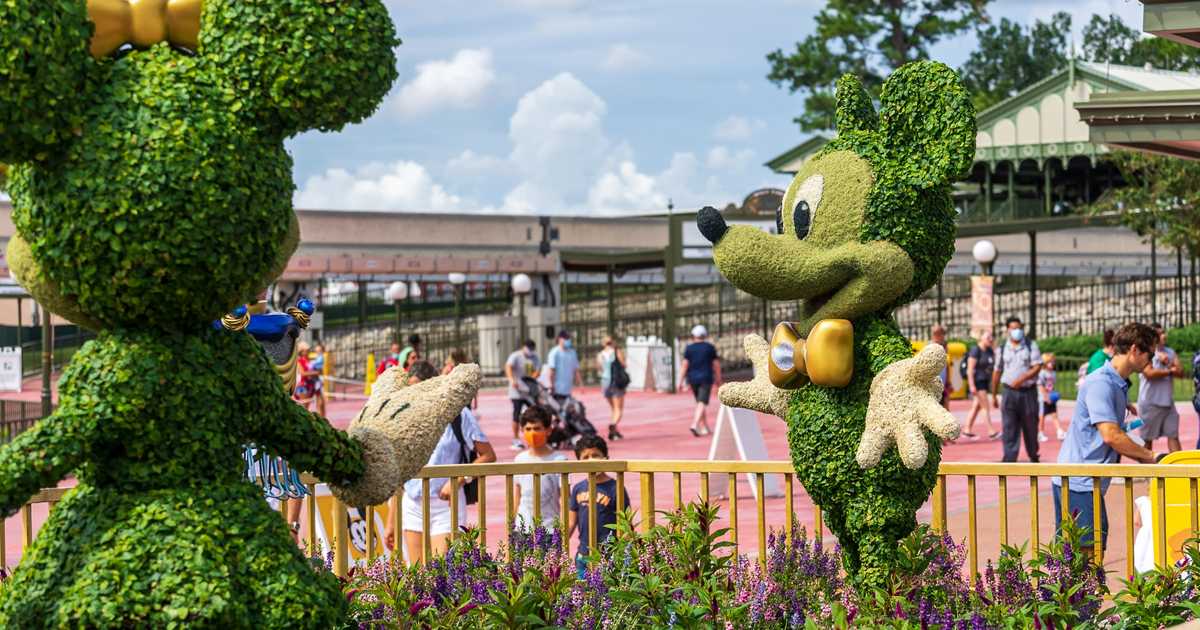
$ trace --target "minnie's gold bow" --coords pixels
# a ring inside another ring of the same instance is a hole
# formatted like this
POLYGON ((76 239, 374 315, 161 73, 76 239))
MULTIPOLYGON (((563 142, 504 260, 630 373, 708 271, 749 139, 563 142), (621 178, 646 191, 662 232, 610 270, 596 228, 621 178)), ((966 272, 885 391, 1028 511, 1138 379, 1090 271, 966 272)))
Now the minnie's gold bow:
POLYGON ((104 58, 127 43, 139 48, 148 48, 163 41, 195 51, 198 46, 202 0, 87 0, 88 15, 96 27, 90 46, 90 53, 97 58, 104 58))
POLYGON ((801 339, 793 323, 785 322, 778 324, 772 336, 768 358, 768 372, 771 383, 779 389, 795 389, 803 385, 806 379, 819 386, 839 388, 848 385, 853 374, 853 328, 850 321, 842 319, 829 319, 820 321, 813 326, 806 339, 801 339))

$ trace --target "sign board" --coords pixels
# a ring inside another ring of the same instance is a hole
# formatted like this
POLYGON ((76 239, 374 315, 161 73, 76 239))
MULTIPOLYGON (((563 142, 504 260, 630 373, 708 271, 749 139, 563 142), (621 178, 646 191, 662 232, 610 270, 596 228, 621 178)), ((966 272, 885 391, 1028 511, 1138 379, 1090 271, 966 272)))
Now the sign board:
POLYGON ((22 350, 20 346, 14 347, 0 347, 0 391, 20 392, 23 378, 22 367, 22 350))
POLYGON ((626 391, 647 391, 670 392, 672 383, 672 358, 669 346, 656 337, 629 337, 626 341, 626 369, 630 376, 630 383, 626 391))
POLYGON ((978 339, 984 331, 992 331, 994 319, 993 288, 994 277, 990 276, 971 276, 971 311, 970 328, 972 337, 978 339))
MULTIPOLYGON (((709 461, 764 461, 769 459, 757 414, 752 410, 728 407, 722 404, 718 410, 716 426, 708 457, 709 461)), ((710 478, 710 493, 714 496, 727 496, 728 474, 712 474, 710 478)), ((778 474, 769 474, 764 476, 764 493, 770 497, 782 496, 780 479, 778 474)), ((748 474, 752 493, 757 500, 757 473, 748 474)))

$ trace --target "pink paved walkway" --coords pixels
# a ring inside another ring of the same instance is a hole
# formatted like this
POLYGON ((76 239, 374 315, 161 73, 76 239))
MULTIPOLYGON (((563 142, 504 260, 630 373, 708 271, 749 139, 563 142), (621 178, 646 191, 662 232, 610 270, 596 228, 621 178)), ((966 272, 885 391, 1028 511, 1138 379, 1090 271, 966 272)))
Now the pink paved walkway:
MULTIPOLYGON (((631 393, 627 399, 625 419, 621 426, 626 439, 610 445, 612 459, 706 459, 711 440, 694 438, 688 431, 693 405, 689 394, 631 393)), ((511 407, 502 389, 480 394, 478 412, 484 431, 491 437, 501 461, 511 461, 517 452, 511 449, 511 407)), ((980 510, 980 563, 998 553, 996 506, 999 498, 996 480, 980 479, 977 490, 977 505, 980 510)), ((942 458, 947 461, 998 462, 1002 451, 998 440, 981 439, 974 441, 962 439, 945 447, 942 458)), ((1013 479, 1009 485, 1010 539, 1018 544, 1028 537, 1029 484, 1023 479, 1013 479)), ((757 510, 748 481, 741 479, 738 492, 739 536, 743 552, 757 553, 757 510)), ((959 478, 948 483, 949 527, 956 538, 966 537, 966 480, 959 478)), ((487 524, 489 543, 503 539, 504 479, 489 479, 487 524)), ((773 417, 759 416, 770 459, 787 460, 786 430, 783 423, 773 417)), ((607 427, 608 409, 597 388, 585 388, 577 392, 602 435, 607 427)), ((7 562, 11 567, 20 556, 22 531, 18 516, 5 521, 7 562)), ((1181 436, 1185 449, 1197 443, 1197 418, 1190 405, 1180 404, 1181 436)), ((344 400, 329 403, 328 418, 336 426, 345 427, 362 401, 344 400)), ((1053 510, 1049 494, 1049 480, 1043 480, 1040 490, 1042 542, 1053 528, 1053 510)), ((673 507, 672 479, 670 474, 656 475, 656 506, 661 510, 673 507)), ((765 506, 766 522, 770 528, 781 529, 785 520, 783 498, 767 498, 765 506)), ((811 531, 813 520, 812 505, 797 482, 795 501, 797 519, 811 531)), ((1112 570, 1123 567, 1123 533, 1114 530, 1110 544, 1121 548, 1121 555, 1111 553, 1107 563, 1112 570)), ((699 474, 683 476, 684 500, 699 497, 699 474)), ((1051 435, 1051 441, 1041 444, 1041 461, 1054 462, 1061 443, 1051 435)), ((640 486, 635 475, 630 475, 625 481, 633 506, 640 506, 640 486)), ((961 420, 966 418, 968 406, 965 401, 953 401, 952 410, 961 420)), ((46 506, 34 507, 35 529, 45 518, 46 506)), ((1063 418, 1069 419, 1073 404, 1070 400, 1059 403, 1063 418)), ((36 384, 20 397, 35 400, 40 395, 36 384)), ((928 522, 931 508, 927 503, 917 517, 928 522)), ((729 513, 726 502, 720 501, 723 524, 729 513)), ((1109 493, 1109 500, 1120 500, 1119 486, 1109 493)), ((976 433, 986 433, 982 420, 977 423, 976 433)), ((470 520, 477 523, 475 509, 471 508, 470 520)), ((997 428, 999 414, 992 410, 997 428)), ((1118 503, 1109 509, 1121 509, 1124 504, 1118 503)))

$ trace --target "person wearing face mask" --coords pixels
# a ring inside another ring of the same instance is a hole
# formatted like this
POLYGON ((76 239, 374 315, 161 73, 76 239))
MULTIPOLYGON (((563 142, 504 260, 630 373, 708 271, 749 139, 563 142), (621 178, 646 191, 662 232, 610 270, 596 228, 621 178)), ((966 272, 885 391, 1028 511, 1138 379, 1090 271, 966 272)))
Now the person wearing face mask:
POLYGON ((1035 341, 1025 338, 1023 324, 1019 318, 1010 316, 1006 321, 1008 339, 997 348, 992 380, 993 391, 1004 385, 1000 402, 1002 425, 1003 462, 1016 462, 1019 452, 1019 442, 1023 440, 1030 462, 1039 462, 1038 425, 1039 419, 1037 377, 1042 367, 1041 353, 1035 341))
POLYGON ((545 362, 552 394, 560 403, 566 400, 571 394, 574 386, 582 386, 582 382, 577 354, 573 347, 570 331, 562 330, 557 334, 557 345, 548 354, 545 362))
MULTIPOLYGON (((1114 336, 1115 353, 1110 361, 1086 377, 1078 394, 1071 421, 1058 456, 1058 464, 1093 464, 1116 463, 1120 454, 1142 463, 1155 463, 1166 454, 1159 455, 1135 442, 1126 432, 1126 417, 1130 374, 1144 371, 1151 363, 1159 338, 1158 332, 1145 324, 1131 323, 1118 328, 1114 336)), ((1052 477, 1052 493, 1055 509, 1056 531, 1061 531, 1061 521, 1064 510, 1074 514, 1076 524, 1086 528, 1081 542, 1083 553, 1091 555, 1094 544, 1093 531, 1101 535, 1102 548, 1107 545, 1108 523, 1105 502, 1100 500, 1100 522, 1096 524, 1093 506, 1093 478, 1086 477, 1069 477, 1069 506, 1061 506, 1062 477, 1052 477)), ((1101 479, 1100 493, 1103 498, 1112 479, 1101 479)))
MULTIPOLYGON (((540 498, 534 496, 533 474, 516 475, 514 482, 514 490, 518 503, 517 519, 520 525, 531 528, 535 526, 546 528, 553 527, 555 519, 560 518, 560 474, 539 474, 540 498), (540 521, 535 521, 534 501, 540 501, 540 521)), ((531 406, 522 413, 521 424, 524 440, 529 447, 515 456, 514 463, 536 463, 566 461, 566 456, 550 448, 547 444, 552 422, 550 412, 542 406, 531 406)))
POLYGON ((530 339, 525 341, 523 347, 510 354, 505 363, 504 372, 508 382, 508 397, 512 404, 512 449, 518 451, 523 450, 525 446, 520 434, 520 421, 523 411, 529 403, 528 397, 529 387, 521 380, 526 377, 535 378, 539 372, 541 367, 539 358, 536 352, 536 343, 530 339))

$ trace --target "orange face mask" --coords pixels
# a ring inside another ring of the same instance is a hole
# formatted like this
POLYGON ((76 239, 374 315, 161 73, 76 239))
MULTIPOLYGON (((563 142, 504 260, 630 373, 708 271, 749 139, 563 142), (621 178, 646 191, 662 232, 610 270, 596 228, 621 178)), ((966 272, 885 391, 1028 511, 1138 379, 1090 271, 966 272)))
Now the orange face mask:
POLYGON ((542 430, 524 429, 524 439, 527 444, 535 448, 539 448, 543 446, 547 443, 548 437, 546 431, 542 430))

